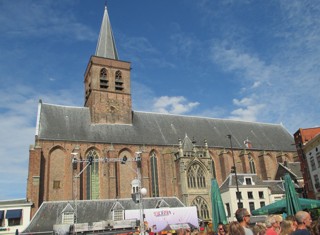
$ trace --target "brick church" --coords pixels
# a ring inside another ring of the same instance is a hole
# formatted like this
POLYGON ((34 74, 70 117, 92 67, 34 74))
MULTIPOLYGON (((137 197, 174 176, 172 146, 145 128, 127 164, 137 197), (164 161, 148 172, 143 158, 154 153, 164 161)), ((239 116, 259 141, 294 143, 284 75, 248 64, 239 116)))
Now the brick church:
POLYGON ((105 8, 96 52, 89 60, 84 77, 84 107, 73 107, 39 102, 34 145, 30 148, 27 190, 27 199, 33 203, 32 217, 43 201, 110 199, 131 197, 132 183, 137 177, 137 164, 133 160, 139 151, 141 158, 141 185, 147 189, 147 197, 158 197, 177 196, 186 206, 197 205, 199 218, 206 219, 211 218, 210 181, 213 177, 221 184, 231 172, 233 165, 232 153, 234 154, 237 172, 242 173, 256 173, 261 179, 274 179, 278 162, 293 161, 296 154, 292 136, 282 125, 211 118, 144 112, 132 110, 131 88, 130 83, 131 63, 119 59, 117 52, 107 9, 105 8), (93 159, 92 164, 88 164, 88 159, 93 159), (126 163, 120 161, 127 158, 126 163), (231 134, 231 139, 226 137, 231 134))

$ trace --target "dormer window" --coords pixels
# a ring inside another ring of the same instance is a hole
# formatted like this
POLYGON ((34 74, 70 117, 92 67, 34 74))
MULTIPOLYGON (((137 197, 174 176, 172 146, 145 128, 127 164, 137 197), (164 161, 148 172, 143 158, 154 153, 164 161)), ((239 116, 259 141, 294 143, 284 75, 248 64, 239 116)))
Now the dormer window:
POLYGON ((115 90, 120 91, 122 91, 124 89, 123 86, 122 74, 120 70, 118 70, 117 72, 116 70, 115 77, 115 90))
POLYGON ((116 209, 118 210, 113 210, 113 220, 115 221, 119 221, 124 220, 124 210, 120 209, 116 209))
POLYGON ((251 177, 245 177, 245 183, 244 181, 245 185, 254 185, 254 184, 251 177))
POLYGON ((74 224, 75 218, 74 212, 64 212, 62 215, 62 224, 74 224))

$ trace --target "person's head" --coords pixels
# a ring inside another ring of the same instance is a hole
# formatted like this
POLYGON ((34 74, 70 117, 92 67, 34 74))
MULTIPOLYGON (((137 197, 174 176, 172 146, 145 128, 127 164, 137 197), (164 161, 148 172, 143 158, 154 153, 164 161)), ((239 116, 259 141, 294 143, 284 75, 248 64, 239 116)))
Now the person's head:
POLYGON ((234 221, 230 223, 229 226, 229 235, 245 235, 245 233, 244 229, 240 224, 239 222, 234 221))
POLYGON ((245 208, 240 208, 236 211, 235 216, 236 218, 239 223, 243 223, 248 224, 250 223, 250 216, 251 216, 247 209, 245 208))
POLYGON ((277 222, 275 217, 274 215, 270 215, 266 218, 265 223, 265 224, 267 228, 276 227, 277 222))
POLYGON ((279 228, 280 228, 281 224, 283 220, 283 219, 281 215, 274 215, 276 222, 277 222, 275 226, 279 228))
POLYGON ((226 234, 225 228, 224 224, 220 223, 219 223, 217 228, 217 232, 219 235, 226 234))
POLYGON ((292 221, 293 226, 294 230, 295 231, 297 227, 297 222, 295 216, 291 215, 290 215, 288 216, 287 216, 285 220, 292 221))
POLYGON ((291 234, 294 230, 295 229, 293 223, 293 221, 289 220, 283 220, 281 224, 281 234, 291 234))
POLYGON ((266 226, 265 225, 261 223, 257 223, 252 229, 254 235, 265 235, 266 230, 266 226))
POLYGON ((309 213, 304 211, 298 211, 295 216, 296 219, 298 224, 298 227, 310 227, 312 222, 312 221, 311 217, 309 213))

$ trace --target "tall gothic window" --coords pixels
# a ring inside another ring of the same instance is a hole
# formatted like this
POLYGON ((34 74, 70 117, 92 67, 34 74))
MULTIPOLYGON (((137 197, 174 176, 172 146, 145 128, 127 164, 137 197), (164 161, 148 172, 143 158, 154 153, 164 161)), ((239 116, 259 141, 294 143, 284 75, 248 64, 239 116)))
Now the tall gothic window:
POLYGON ((216 177, 215 164, 214 160, 212 160, 211 163, 212 176, 215 180, 216 177))
POLYGON ((195 177, 196 173, 195 173, 193 168, 191 167, 190 167, 187 174, 187 179, 188 187, 191 188, 196 188, 196 179, 195 177))
MULTIPOLYGON (((92 165, 90 165, 87 169, 87 193, 87 199, 99 199, 100 194, 99 185, 99 162, 97 161, 93 161, 92 165)), ((98 159, 99 157, 96 151, 94 150, 90 150, 87 155, 87 159, 89 159, 91 157, 94 159, 98 159)))
POLYGON ((187 175, 187 179, 188 187, 191 188, 205 188, 206 186, 206 182, 204 169, 198 164, 193 164, 188 170, 187 175))
POLYGON ((253 174, 257 173, 256 172, 255 164, 253 159, 252 156, 249 155, 249 160, 250 172, 253 174))
POLYGON ((203 220, 205 219, 209 219, 210 218, 209 213, 207 202, 202 197, 198 196, 192 201, 191 206, 196 206, 197 210, 198 217, 203 220))
POLYGON ((205 188, 206 186, 205 176, 202 168, 199 168, 197 174, 197 183, 199 188, 205 188))
POLYGON ((158 176, 157 161, 157 157, 155 152, 154 151, 151 153, 150 160, 151 167, 151 171, 152 177, 151 175, 152 185, 152 197, 159 197, 159 193, 158 176))

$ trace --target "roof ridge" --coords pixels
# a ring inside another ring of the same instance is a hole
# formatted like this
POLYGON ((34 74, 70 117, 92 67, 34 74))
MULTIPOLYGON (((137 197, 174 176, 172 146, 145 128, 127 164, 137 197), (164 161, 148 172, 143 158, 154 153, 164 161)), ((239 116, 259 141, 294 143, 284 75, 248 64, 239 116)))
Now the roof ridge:
POLYGON ((269 123, 253 121, 240 120, 236 119, 219 118, 211 117, 207 117, 192 115, 181 114, 163 113, 158 112, 142 111, 136 111, 132 110, 134 114, 135 113, 142 113, 160 115, 175 116, 191 118, 208 119, 226 121, 238 122, 243 123, 251 123, 265 125, 277 126, 282 128, 286 130, 282 124, 273 123, 269 123))

